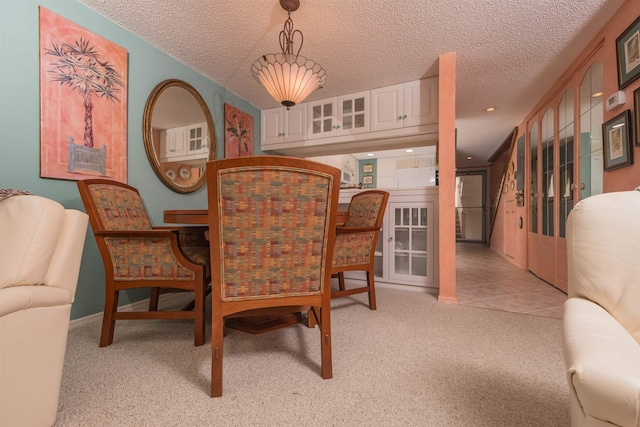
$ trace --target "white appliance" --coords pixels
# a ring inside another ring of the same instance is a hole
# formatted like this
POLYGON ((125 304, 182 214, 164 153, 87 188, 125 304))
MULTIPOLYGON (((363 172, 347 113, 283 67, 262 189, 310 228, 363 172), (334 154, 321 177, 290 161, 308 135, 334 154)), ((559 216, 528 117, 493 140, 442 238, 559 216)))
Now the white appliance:
POLYGON ((424 167, 422 168, 418 168, 400 169, 396 170, 396 188, 406 188, 428 186, 436 186, 436 167, 424 167))
POLYGON ((354 171, 350 164, 346 162, 345 162, 341 164, 341 184, 357 184, 356 180, 356 176, 354 171))

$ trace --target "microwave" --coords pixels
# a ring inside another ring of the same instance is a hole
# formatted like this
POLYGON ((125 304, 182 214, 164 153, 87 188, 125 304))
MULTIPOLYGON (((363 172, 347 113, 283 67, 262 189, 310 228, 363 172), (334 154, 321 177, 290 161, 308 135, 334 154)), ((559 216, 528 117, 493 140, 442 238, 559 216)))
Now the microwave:
POLYGON ((342 165, 341 170, 341 181, 340 179, 341 184, 356 184, 356 178, 355 174, 351 168, 346 165, 342 165))

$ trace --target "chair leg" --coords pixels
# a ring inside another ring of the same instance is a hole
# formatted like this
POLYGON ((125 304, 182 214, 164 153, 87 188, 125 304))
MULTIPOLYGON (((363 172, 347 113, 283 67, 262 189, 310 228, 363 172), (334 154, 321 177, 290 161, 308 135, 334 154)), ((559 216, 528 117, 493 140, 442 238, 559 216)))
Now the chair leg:
POLYGON ((204 302, 205 298, 205 284, 201 284, 196 286, 194 303, 195 304, 194 313, 194 324, 195 342, 195 346, 200 346, 204 344, 205 340, 205 306, 204 302))
POLYGON ((342 291, 346 290, 345 289, 345 285, 344 272, 339 272, 338 275, 339 285, 339 289, 342 291))
POLYGON ((222 380, 223 374, 222 370, 223 366, 223 337, 224 321, 222 317, 214 312, 212 319, 212 363, 211 386, 211 397, 218 397, 222 396, 222 380))
POLYGON ((323 380, 332 378, 332 355, 331 338, 330 315, 330 310, 323 307, 319 307, 320 319, 321 350, 321 367, 323 380))
POLYGON ((374 280, 374 272, 370 270, 369 269, 366 273, 367 277, 367 282, 369 289, 368 291, 369 305, 370 310, 375 310, 377 309, 376 302, 375 285, 374 280))
POLYGON ((159 298, 160 292, 160 288, 158 287, 153 287, 151 290, 151 294, 149 304, 149 311, 157 311, 158 307, 159 298))
POLYGON ((117 310, 119 293, 118 291, 108 290, 105 297, 105 306, 104 310, 102 328, 100 342, 100 347, 105 347, 112 344, 113 340, 115 324, 114 314, 117 310))

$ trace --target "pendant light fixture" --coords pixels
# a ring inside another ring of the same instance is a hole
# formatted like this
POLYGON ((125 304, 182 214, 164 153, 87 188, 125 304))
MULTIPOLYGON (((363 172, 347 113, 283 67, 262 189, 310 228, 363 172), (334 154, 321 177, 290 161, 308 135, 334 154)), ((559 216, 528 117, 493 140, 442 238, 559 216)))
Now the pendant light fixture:
POLYGON ((282 53, 262 55, 252 66, 252 74, 266 89, 276 101, 288 108, 300 103, 314 91, 324 85, 326 81, 326 72, 318 63, 299 54, 303 43, 303 33, 299 30, 293 30, 293 22, 291 18, 291 12, 296 11, 300 4, 299 0, 280 0, 280 5, 288 14, 288 19, 284 22, 284 27, 279 36, 282 53), (299 40, 299 46, 294 55, 294 36, 299 40))

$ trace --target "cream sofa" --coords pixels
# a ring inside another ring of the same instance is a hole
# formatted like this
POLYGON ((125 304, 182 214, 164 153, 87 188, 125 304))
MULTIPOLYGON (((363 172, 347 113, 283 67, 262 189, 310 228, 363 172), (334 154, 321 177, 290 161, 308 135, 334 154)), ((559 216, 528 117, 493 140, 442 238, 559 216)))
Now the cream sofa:
POLYGON ((71 309, 75 294, 88 221, 87 215, 77 210, 69 210, 53 200, 33 195, 14 195, 0 200, 0 427, 30 426, 52 426, 56 417, 71 309))
POLYGON ((568 283, 568 298, 564 307, 563 330, 564 352, 571 398, 571 426, 640 426, 640 191, 613 192, 590 197, 579 202, 570 214, 567 227, 568 283))

